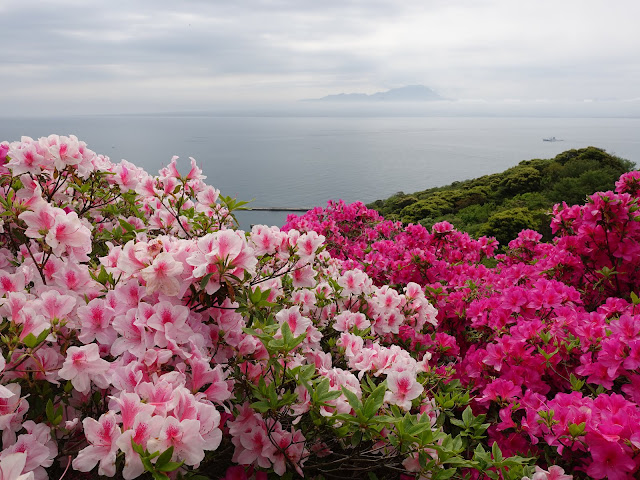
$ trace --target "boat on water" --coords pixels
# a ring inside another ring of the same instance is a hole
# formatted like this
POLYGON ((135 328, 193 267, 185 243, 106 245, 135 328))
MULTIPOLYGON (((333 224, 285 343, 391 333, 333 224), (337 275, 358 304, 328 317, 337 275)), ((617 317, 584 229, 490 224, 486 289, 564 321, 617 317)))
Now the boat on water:
POLYGON ((563 141, 562 139, 558 139, 554 136, 555 137, 543 138, 543 141, 550 142, 563 141))

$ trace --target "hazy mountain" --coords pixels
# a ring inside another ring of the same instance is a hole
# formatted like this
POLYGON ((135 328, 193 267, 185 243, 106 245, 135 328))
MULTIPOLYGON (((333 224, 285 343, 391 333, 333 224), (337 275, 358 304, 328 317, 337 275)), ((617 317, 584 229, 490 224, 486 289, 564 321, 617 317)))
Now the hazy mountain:
POLYGON ((426 101, 445 100, 430 88, 420 85, 412 85, 399 88, 391 89, 384 92, 379 92, 370 95, 361 93, 343 93, 334 95, 330 95, 317 99, 311 99, 307 101, 353 102, 419 102, 426 101))

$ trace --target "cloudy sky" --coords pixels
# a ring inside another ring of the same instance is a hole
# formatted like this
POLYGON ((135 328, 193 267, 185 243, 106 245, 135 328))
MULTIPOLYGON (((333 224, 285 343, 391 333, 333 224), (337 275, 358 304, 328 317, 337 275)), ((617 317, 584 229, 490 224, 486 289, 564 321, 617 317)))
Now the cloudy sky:
POLYGON ((626 101, 640 98, 640 0, 387 0, 0 0, 0 115, 43 113, 105 113, 192 110, 209 110, 231 103, 289 102, 343 92, 372 93, 406 85, 425 84, 447 98, 469 101, 626 101))

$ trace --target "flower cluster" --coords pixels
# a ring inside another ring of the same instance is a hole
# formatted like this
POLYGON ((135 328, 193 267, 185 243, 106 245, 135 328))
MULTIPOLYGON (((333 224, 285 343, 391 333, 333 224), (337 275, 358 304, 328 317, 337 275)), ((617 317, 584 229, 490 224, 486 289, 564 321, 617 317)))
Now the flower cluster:
MULTIPOLYGON (((472 441, 436 422, 438 415, 452 415, 469 401, 462 388, 433 362, 430 348, 406 349, 408 332, 427 337, 436 332, 438 312, 428 301, 422 286, 411 281, 383 286, 367 273, 335 255, 335 243, 326 243, 326 231, 256 226, 248 233, 237 229, 233 211, 243 205, 204 183, 204 176, 193 160, 187 175, 179 172, 176 157, 154 177, 127 161, 116 162, 95 153, 75 137, 52 136, 0 144, 0 212, 3 220, 0 235, 0 430, 2 434, 1 479, 58 478, 71 470, 128 479, 150 473, 156 479, 210 472, 213 465, 228 465, 227 478, 261 478, 264 472, 318 476, 351 470, 356 478, 368 472, 430 472, 448 468, 481 471, 482 465, 464 452, 487 441, 483 434, 472 441), (456 400, 447 405, 436 395, 444 387, 456 400)), ((491 459, 491 470, 510 472, 512 478, 532 472, 531 460, 515 457, 509 467, 491 459)), ((443 243, 442 250, 455 257, 455 246, 443 243)), ((437 335, 443 346, 450 339, 437 335)))
POLYGON ((542 243, 540 234, 526 229, 498 256, 494 238, 474 239, 443 221, 431 229, 387 221, 360 203, 331 202, 300 217, 291 216, 284 227, 254 226, 249 233, 238 230, 233 211, 243 205, 208 185, 193 158, 186 174, 180 173, 176 156, 155 177, 125 160, 118 163, 95 153, 75 137, 54 136, 0 143, 0 425, 2 436, 0 480, 60 478, 72 471, 129 479, 150 475, 155 479, 208 477, 245 480, 287 475, 315 478, 364 478, 369 472, 381 478, 630 479, 640 474, 640 300, 635 291, 640 273, 637 171, 622 175, 615 192, 595 193, 584 206, 556 205, 551 223, 556 236, 552 243, 542 243))
POLYGON ((325 211, 316 209, 300 217, 290 217, 288 227, 301 228, 306 225, 326 234, 328 245, 337 244, 335 258, 371 274, 378 284, 401 284, 409 279, 425 287, 428 299, 439 308, 437 331, 426 335, 405 328, 399 333, 412 353, 428 350, 440 369, 447 369, 473 396, 471 404, 476 414, 487 415, 489 439, 498 443, 504 453, 534 456, 553 462, 546 471, 540 466, 532 478, 563 478, 566 470, 578 477, 632 479, 640 473, 640 451, 636 427, 640 397, 639 354, 640 322, 637 291, 640 271, 637 172, 629 172, 616 185, 617 191, 596 193, 582 206, 556 205, 550 222, 556 235, 552 243, 540 243, 541 234, 527 229, 511 242, 505 254, 494 255, 495 243, 490 239, 473 240, 444 223, 435 225, 431 232, 418 225, 403 226, 382 220, 362 206, 330 203, 325 211), (335 216, 350 228, 332 235, 335 216))

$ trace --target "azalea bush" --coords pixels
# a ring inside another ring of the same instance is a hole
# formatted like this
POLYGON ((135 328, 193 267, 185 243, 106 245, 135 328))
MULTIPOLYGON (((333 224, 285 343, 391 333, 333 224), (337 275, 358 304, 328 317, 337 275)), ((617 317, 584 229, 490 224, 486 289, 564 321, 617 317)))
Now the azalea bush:
POLYGON ((209 186, 194 160, 183 169, 175 157, 155 176, 124 160, 118 163, 94 152, 75 137, 54 136, 0 143, 0 345, 0 429, 2 433, 0 479, 84 478, 88 475, 116 478, 250 479, 283 478, 481 478, 504 479, 634 478, 640 470, 640 321, 635 290, 639 273, 638 172, 623 175, 615 192, 595 194, 585 206, 556 206, 552 223, 557 238, 547 245, 535 231, 523 231, 505 254, 495 255, 497 242, 491 238, 474 239, 444 221, 431 229, 386 221, 364 205, 336 202, 290 219, 285 227, 254 226, 249 233, 239 230, 233 212, 244 205, 209 186))
POLYGON ((430 348, 415 348, 406 339, 406 331, 436 336, 437 311, 427 300, 422 285, 412 282, 392 286, 375 284, 367 273, 328 253, 323 233, 256 225, 251 232, 238 231, 232 211, 242 205, 204 183, 204 176, 193 160, 187 173, 179 173, 176 157, 154 177, 125 160, 116 164, 95 153, 75 137, 53 136, 2 144, 0 151, 1 198, 0 273, 2 355, 0 359, 0 428, 2 432, 1 479, 81 477, 86 474, 122 478, 266 478, 270 476, 307 476, 313 478, 428 476, 443 478, 465 475, 518 478, 534 472, 534 458, 503 455, 497 443, 488 443, 486 416, 473 414, 469 392, 430 348))
POLYGON ((561 478, 565 470, 577 478, 636 479, 640 471, 640 300, 637 294, 640 281, 640 214, 638 210, 640 172, 625 173, 616 184, 616 191, 595 193, 584 206, 555 205, 550 225, 556 236, 552 243, 541 243, 542 234, 527 229, 510 243, 506 254, 494 255, 495 242, 488 238, 473 239, 442 221, 430 231, 419 225, 404 225, 386 221, 360 204, 330 203, 326 209, 316 209, 300 217, 290 217, 286 227, 323 232, 332 255, 367 273, 379 284, 401 285, 409 280, 424 286, 427 298, 438 308, 436 333, 421 333, 405 327, 399 331, 411 351, 426 350, 469 391, 474 415, 486 415, 488 437, 502 448, 503 453, 536 457, 540 470, 532 478, 561 478))

